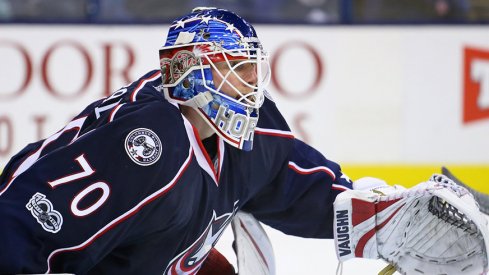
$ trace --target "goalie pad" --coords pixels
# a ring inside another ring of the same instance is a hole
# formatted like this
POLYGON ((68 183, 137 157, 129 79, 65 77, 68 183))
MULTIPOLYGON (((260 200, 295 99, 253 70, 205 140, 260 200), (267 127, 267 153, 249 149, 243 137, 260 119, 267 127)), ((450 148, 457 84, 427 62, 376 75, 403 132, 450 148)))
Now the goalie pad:
POLYGON ((232 227, 235 240, 234 246, 237 258, 238 268, 238 275, 275 275, 275 262, 273 250, 271 243, 266 233, 258 221, 251 214, 239 211, 232 220, 232 227))
POLYGON ((489 236, 486 219, 481 213, 473 197, 465 188, 458 186, 446 176, 434 174, 429 181, 421 183, 410 189, 395 187, 383 187, 370 190, 349 190, 338 195, 334 203, 335 218, 334 229, 337 256, 340 262, 356 257, 376 259, 380 258, 390 263, 402 274, 479 274, 486 273, 488 269, 488 256, 487 252, 489 236))

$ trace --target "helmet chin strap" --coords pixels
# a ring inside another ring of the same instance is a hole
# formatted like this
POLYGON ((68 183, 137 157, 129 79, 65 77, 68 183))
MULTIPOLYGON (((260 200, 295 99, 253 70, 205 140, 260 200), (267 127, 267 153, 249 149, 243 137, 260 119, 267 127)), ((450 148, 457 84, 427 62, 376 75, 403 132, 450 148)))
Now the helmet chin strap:
POLYGON ((202 108, 212 101, 213 99, 212 95, 210 91, 205 91, 207 92, 200 93, 183 103, 180 103, 183 105, 192 107, 197 108, 202 108))

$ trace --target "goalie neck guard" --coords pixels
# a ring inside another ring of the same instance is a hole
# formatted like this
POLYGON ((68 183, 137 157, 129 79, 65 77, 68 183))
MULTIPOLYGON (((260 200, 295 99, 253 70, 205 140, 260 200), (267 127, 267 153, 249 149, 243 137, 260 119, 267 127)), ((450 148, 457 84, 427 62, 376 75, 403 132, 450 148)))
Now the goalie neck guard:
POLYGON ((160 49, 159 53, 165 99, 171 102, 196 108, 198 112, 212 129, 228 143, 237 148, 247 151, 252 149, 254 130, 258 122, 259 110, 264 100, 264 89, 270 79, 270 68, 267 55, 264 51, 253 27, 239 16, 229 11, 213 8, 196 8, 189 14, 174 21, 170 27, 165 45, 160 49))

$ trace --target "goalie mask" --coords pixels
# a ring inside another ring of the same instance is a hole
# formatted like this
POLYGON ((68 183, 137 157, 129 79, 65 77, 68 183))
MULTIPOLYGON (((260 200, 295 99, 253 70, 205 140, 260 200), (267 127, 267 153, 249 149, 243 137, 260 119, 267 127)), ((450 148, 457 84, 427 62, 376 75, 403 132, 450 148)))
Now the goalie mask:
POLYGON ((267 56, 264 52, 254 29, 250 24, 235 14, 225 10, 213 8, 196 8, 189 14, 174 21, 169 30, 166 43, 159 52, 164 94, 168 101, 196 108, 198 112, 213 130, 228 143, 237 148, 247 151, 252 149, 254 130, 258 122, 259 110, 264 100, 264 89, 270 79, 270 68, 267 56))

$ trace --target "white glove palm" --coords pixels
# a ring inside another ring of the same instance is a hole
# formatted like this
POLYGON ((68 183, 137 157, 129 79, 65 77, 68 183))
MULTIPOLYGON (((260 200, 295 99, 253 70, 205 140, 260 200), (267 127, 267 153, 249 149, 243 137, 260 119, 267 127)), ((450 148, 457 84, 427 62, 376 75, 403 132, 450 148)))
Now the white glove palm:
POLYGON ((463 188, 456 185, 443 175, 434 175, 430 180, 407 190, 399 187, 391 187, 380 184, 367 187, 372 190, 359 190, 347 191, 339 195, 335 202, 335 236, 338 258, 342 261, 355 257, 372 258, 381 258, 392 264, 400 272, 406 274, 480 274, 488 270, 488 258, 486 250, 488 242, 487 222, 480 212, 472 196, 463 188))

